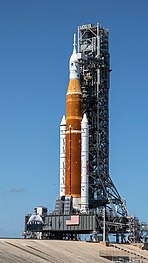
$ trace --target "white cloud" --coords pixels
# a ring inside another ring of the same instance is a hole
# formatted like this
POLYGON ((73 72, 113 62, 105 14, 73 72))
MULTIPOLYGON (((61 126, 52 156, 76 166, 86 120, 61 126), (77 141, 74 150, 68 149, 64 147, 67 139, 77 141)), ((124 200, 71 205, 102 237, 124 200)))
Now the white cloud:
POLYGON ((24 188, 14 188, 16 187, 12 188, 9 190, 9 193, 22 193, 26 191, 24 188))

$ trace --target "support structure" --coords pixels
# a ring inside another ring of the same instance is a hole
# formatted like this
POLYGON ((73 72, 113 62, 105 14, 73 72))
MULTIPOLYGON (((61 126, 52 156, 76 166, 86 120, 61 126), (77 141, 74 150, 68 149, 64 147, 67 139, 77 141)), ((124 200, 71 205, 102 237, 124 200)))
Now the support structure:
POLYGON ((87 24, 78 27, 78 47, 80 66, 80 75, 83 103, 83 113, 86 113, 89 125, 89 208, 94 209, 108 206, 114 214, 127 215, 128 213, 124 203, 111 179, 109 175, 109 97, 110 75, 110 65, 109 42, 109 35, 108 30, 104 29, 100 24, 95 25, 87 24))

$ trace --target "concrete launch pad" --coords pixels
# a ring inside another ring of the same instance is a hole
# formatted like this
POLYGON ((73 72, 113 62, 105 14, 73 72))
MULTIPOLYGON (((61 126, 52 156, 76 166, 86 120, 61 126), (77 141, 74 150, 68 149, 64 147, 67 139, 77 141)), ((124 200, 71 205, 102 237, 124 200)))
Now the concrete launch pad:
POLYGON ((137 246, 125 244, 123 245, 112 244, 108 247, 104 246, 99 243, 92 243, 80 241, 72 241, 50 240, 41 240, 19 239, 0 239, 0 263, 33 263, 44 263, 48 262, 65 263, 80 263, 84 262, 88 263, 99 262, 105 263, 110 262, 126 262, 148 262, 148 252, 143 250, 137 246))

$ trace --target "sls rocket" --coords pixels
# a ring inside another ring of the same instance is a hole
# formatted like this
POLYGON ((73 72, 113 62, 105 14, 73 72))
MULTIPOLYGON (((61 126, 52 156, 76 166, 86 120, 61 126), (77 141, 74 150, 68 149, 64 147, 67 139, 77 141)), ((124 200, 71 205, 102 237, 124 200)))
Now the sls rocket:
POLYGON ((69 83, 67 92, 66 97, 66 120, 64 115, 60 126, 60 196, 72 196, 73 202, 73 208, 80 210, 83 212, 87 212, 88 208, 88 150, 89 134, 88 121, 85 113, 82 119, 82 94, 80 84, 80 72, 79 63, 76 51, 76 35, 74 34, 73 52, 70 58, 69 67, 70 74, 69 77, 69 83))

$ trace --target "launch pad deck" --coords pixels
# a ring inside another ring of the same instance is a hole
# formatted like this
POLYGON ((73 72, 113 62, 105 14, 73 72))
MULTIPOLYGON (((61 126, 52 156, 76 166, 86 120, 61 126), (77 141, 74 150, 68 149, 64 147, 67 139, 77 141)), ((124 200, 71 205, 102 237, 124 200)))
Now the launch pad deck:
MULTIPOLYGON (((40 224, 27 224, 30 215, 26 216, 25 221, 25 227, 26 227, 25 231, 26 233, 30 231, 33 233, 34 232, 42 232, 42 238, 45 239, 67 239, 69 236, 69 239, 73 239, 74 235, 77 239, 78 234, 93 234, 95 235, 102 234, 103 230, 103 219, 102 215, 96 214, 90 214, 68 215, 58 215, 50 214, 43 217, 44 225, 40 224)), ((106 233, 110 234, 114 234, 116 233, 120 234, 127 233, 129 229, 129 221, 127 217, 108 217, 110 216, 106 217, 106 233)))

